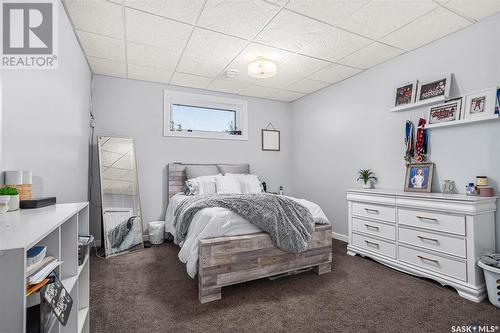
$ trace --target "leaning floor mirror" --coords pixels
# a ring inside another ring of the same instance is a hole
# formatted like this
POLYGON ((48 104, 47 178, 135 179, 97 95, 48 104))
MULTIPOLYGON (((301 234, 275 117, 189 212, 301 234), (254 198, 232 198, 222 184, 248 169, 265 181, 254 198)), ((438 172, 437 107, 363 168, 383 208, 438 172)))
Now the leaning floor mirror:
POLYGON ((106 257, 117 255, 134 249, 143 247, 142 234, 142 215, 139 192, 134 142, 132 138, 123 138, 99 136, 98 141, 99 166, 101 190, 102 224, 103 237, 106 257))

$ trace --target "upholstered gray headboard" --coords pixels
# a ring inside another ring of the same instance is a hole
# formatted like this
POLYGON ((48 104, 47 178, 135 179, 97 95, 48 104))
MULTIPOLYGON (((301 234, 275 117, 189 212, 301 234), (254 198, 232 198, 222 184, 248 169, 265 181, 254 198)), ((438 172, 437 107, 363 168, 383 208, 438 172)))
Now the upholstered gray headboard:
POLYGON ((168 166, 168 196, 169 200, 175 194, 183 192, 185 183, 187 179, 186 173, 185 171, 188 166, 225 166, 246 167, 250 168, 248 164, 230 164, 226 163, 204 164, 195 164, 191 163, 187 164, 181 163, 169 163, 168 166))

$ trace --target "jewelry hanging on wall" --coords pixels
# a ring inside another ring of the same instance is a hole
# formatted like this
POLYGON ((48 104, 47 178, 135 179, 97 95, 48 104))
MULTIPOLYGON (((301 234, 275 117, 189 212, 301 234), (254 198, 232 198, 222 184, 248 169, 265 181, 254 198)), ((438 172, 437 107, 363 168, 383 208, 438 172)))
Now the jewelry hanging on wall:
POLYGON ((418 123, 418 127, 416 135, 415 158, 416 162, 424 162, 427 160, 426 153, 427 155, 428 145, 428 133, 426 128, 425 130, 426 119, 422 118, 420 118, 418 123))
POLYGON ((407 164, 411 163, 414 155, 414 124, 409 120, 406 121, 405 130, 405 143, 406 149, 404 158, 407 164))

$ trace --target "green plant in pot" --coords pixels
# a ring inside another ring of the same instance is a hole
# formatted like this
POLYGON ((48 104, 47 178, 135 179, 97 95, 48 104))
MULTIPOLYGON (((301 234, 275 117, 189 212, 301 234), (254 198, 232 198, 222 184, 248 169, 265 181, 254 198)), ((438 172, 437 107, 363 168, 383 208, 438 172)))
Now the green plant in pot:
MULTIPOLYGON (((12 187, 2 187, 4 188, 0 188, 0 198, 4 198, 0 200, 0 204, 4 201, 6 200, 5 197, 9 197, 6 203, 7 207, 7 211, 14 211, 19 209, 19 193, 17 189, 12 187)), ((0 210, 4 210, 2 211, 5 212, 5 208, 1 207, 0 206, 0 210)))
POLYGON ((367 189, 371 189, 373 187, 373 183, 377 182, 378 180, 374 172, 371 171, 371 169, 360 169, 358 172, 358 176, 357 181, 362 180, 363 182, 363 188, 367 189))

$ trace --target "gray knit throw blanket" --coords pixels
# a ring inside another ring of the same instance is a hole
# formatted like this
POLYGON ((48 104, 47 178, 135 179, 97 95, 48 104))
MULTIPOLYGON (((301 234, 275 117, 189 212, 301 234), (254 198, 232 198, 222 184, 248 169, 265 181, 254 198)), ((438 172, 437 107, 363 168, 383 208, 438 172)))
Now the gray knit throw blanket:
POLYGON ((297 202, 282 196, 267 194, 211 194, 209 195, 198 195, 190 197, 181 202, 175 212, 174 226, 175 230, 174 240, 176 244, 180 244, 185 238, 194 215, 199 211, 206 208, 219 207, 225 208, 239 215, 269 234, 274 244, 279 248, 287 252, 297 253, 305 251, 311 238, 315 222, 309 210, 297 202))

